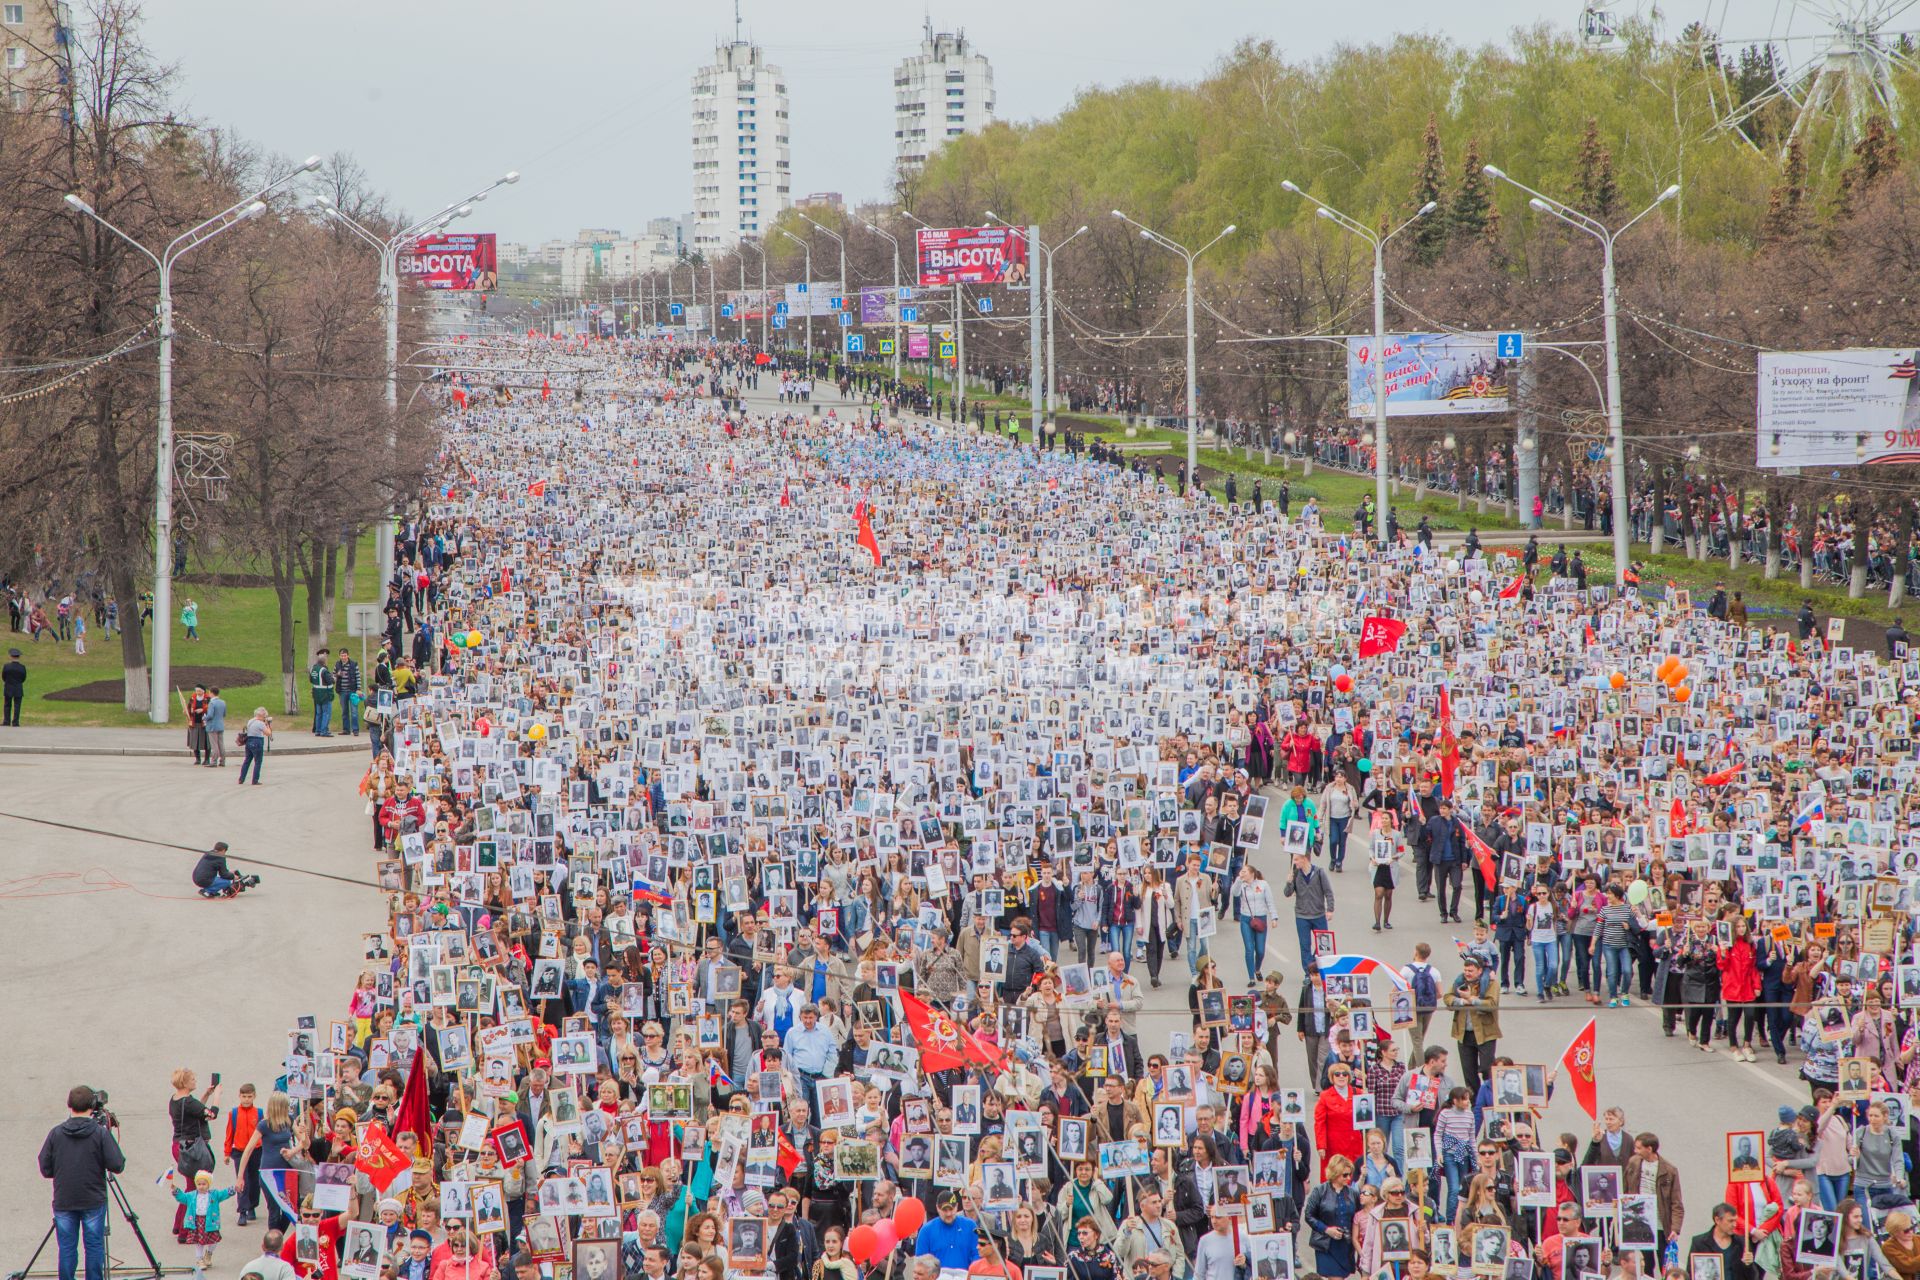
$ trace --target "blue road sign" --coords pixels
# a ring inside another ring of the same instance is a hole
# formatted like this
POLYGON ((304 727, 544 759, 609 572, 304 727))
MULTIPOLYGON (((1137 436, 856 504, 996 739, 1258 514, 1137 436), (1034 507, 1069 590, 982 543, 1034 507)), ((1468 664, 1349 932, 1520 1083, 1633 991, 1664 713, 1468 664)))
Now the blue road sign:
POLYGON ((849 333, 846 337, 846 349, 849 354, 859 354, 864 352, 864 335, 849 333))
POLYGON ((805 282, 802 282, 797 285, 796 291, 800 293, 805 293, 809 292, 809 284, 805 282))
POLYGON ((676 317, 682 316, 684 311, 684 304, 672 303, 670 306, 670 315, 676 317))
POLYGON ((774 313, 779 316, 786 316, 789 312, 789 305, 784 302, 775 303, 774 313))
POLYGON ((989 297, 982 297, 977 300, 977 308, 980 313, 990 313, 993 309, 993 300, 989 297))
POLYGON ((898 300, 903 302, 911 299, 913 295, 912 287, 902 286, 897 289, 898 300))
POLYGON ((838 322, 839 326, 844 328, 852 326, 852 317, 850 313, 842 311, 838 313, 838 322))
POLYGON ((724 318, 731 318, 735 315, 735 310, 732 304, 723 304, 720 309, 720 315, 724 318))
POLYGON ((1505 360, 1521 360, 1524 355, 1524 335, 1519 331, 1497 332, 1496 339, 1496 350, 1497 358, 1505 360))
POLYGON ((835 310, 839 310, 843 308, 843 297, 835 295, 830 297, 830 307, 835 310))
POLYGON ((783 329, 787 327, 787 316, 778 314, 773 317, 771 322, 774 329, 783 329))
POLYGON ((1597 463, 1606 457, 1606 448, 1600 442, 1592 442, 1587 446, 1586 456, 1589 461, 1597 463))
POLYGON ((917 307, 902 307, 900 313, 902 322, 907 323, 912 323, 917 321, 917 307))
POLYGON ((896 344, 894 339, 883 338, 879 340, 879 354, 883 356, 890 356, 894 354, 896 344))

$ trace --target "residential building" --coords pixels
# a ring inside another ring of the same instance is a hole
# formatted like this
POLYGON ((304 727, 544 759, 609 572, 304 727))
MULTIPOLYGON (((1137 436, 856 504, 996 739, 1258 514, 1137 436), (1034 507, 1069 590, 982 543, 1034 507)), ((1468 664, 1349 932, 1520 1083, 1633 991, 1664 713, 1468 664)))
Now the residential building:
POLYGON ((57 97, 69 81, 71 62, 72 19, 69 5, 59 0, 5 0, 0 6, 0 99, 11 110, 58 109, 57 97))
POLYGON ((693 251, 709 257, 723 253, 744 237, 760 237, 791 203, 790 178, 789 100, 782 71, 766 61, 757 44, 737 39, 717 47, 715 61, 697 70, 692 79, 693 200, 694 206, 693 251))
POLYGON ((920 53, 902 60, 894 72, 896 166, 903 171, 919 169, 938 146, 952 138, 984 128, 994 117, 995 103, 992 67, 986 56, 974 51, 963 31, 936 34, 929 17, 920 53))

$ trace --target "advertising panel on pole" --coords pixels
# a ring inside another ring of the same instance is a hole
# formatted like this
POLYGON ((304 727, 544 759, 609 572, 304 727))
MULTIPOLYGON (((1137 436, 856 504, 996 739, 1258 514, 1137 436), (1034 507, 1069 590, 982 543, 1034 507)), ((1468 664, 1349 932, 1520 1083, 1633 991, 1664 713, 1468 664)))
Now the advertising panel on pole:
POLYGON ((1028 282, 1029 258, 1025 228, 991 226, 962 228, 922 228, 915 232, 919 287, 931 287, 958 283, 1023 285, 1028 282))
POLYGON ((1916 400, 1916 359, 1920 354, 1916 348, 1866 348, 1836 351, 1763 352, 1758 356, 1757 465, 1769 470, 1920 462, 1920 400, 1916 400))
MULTIPOLYGON (((1506 412, 1512 408, 1511 375, 1517 362, 1501 359, 1497 353, 1498 334, 1491 332, 1425 334, 1417 333, 1387 334, 1384 354, 1387 415, 1391 417, 1506 412)), ((1374 340, 1370 335, 1347 338, 1348 416, 1364 419, 1374 418, 1374 340)))
POLYGON ((494 233, 444 233, 419 237, 397 259, 402 281, 429 289, 467 291, 491 291, 497 287, 496 237, 494 233))
POLYGON ((858 293, 858 306, 859 320, 862 325, 894 323, 900 319, 898 302, 891 287, 862 287, 858 293))
POLYGON ((921 360, 930 358, 931 348, 931 336, 926 328, 909 329, 907 336, 906 358, 921 360))
POLYGON ((792 317, 801 318, 811 314, 817 317, 836 315, 836 308, 832 305, 834 285, 816 284, 810 288, 797 284, 786 284, 783 297, 787 305, 787 314, 792 317))

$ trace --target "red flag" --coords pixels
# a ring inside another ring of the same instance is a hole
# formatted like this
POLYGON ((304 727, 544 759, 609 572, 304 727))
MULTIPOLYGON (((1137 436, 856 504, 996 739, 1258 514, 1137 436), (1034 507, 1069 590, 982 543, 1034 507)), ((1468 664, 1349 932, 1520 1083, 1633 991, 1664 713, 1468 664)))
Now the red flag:
POLYGON ((1455 777, 1460 761, 1457 742, 1452 723, 1453 718, 1448 688, 1443 684, 1439 691, 1440 745, 1439 759, 1443 796, 1450 798, 1455 790, 1455 777))
POLYGON ((1682 838, 1689 834, 1691 829, 1689 817, 1682 801, 1676 796, 1670 807, 1670 835, 1675 838, 1682 838))
POLYGON ((1407 629, 1407 623, 1392 617, 1382 615, 1368 617, 1364 620, 1358 652, 1358 657, 1365 658, 1396 650, 1399 642, 1407 629))
POLYGON ((783 482, 783 487, 779 502, 779 505, 783 507, 790 507, 791 503, 789 487, 787 483, 783 482))
POLYGON ((392 1128, 395 1137, 405 1133, 412 1133, 417 1137, 419 1155, 430 1155, 432 1150, 432 1123, 429 1116, 427 1092, 428 1084, 423 1046, 417 1046, 408 1071, 406 1085, 398 1106, 392 1128))
POLYGON ((411 1174, 411 1161, 388 1138, 378 1125, 372 1125, 358 1146, 354 1163, 355 1169, 367 1176, 375 1189, 383 1196, 397 1181, 411 1174))
POLYGON ((776 1162, 783 1174, 790 1176, 801 1162, 801 1156, 790 1140, 784 1128, 779 1128, 778 1133, 776 1162))
POLYGON ((541 391, 542 399, 545 400, 550 397, 550 381, 543 377, 543 382, 541 391))
POLYGON ((1000 1069, 1005 1065, 1004 1053, 961 1027, 943 1012, 932 1008, 910 992, 897 992, 906 1019, 921 1052, 921 1065, 928 1071, 963 1068, 971 1062, 1000 1069))
POLYGON ((872 555, 874 567, 879 568, 883 563, 883 557, 875 534, 865 509, 863 502, 857 514, 859 532, 858 537, 858 545, 868 550, 872 555))
POLYGON ((1519 597, 1523 588, 1528 582, 1527 576, 1524 572, 1516 575, 1511 582, 1498 593, 1498 598, 1503 600, 1514 599, 1519 597))
POLYGON ((527 493, 531 496, 540 497, 544 497, 546 483, 544 479, 531 483, 527 487, 527 493))
POLYGON ((1498 869, 1493 849, 1474 832, 1469 821, 1461 818, 1461 824, 1468 846, 1474 855, 1476 864, 1484 884, 1491 889, 1499 883, 1498 869))
POLYGON ((1622 575, 1623 582, 1627 585, 1639 586, 1641 580, 1639 574, 1633 569, 1629 567, 1622 575))
POLYGON ((1733 781, 1739 771, 1738 766, 1733 766, 1720 771, 1704 775, 1701 779, 1702 785, 1715 786, 1722 786, 1727 785, 1733 781))
POLYGON ((463 409, 467 406, 468 400, 467 392, 463 389, 457 388, 453 390, 453 400, 459 408, 463 409))
POLYGON ((1560 1059, 1560 1065, 1566 1071, 1576 1099, 1591 1119, 1598 1120, 1597 1081, 1595 1070, 1597 1047, 1597 1019, 1590 1018, 1589 1022, 1573 1039, 1560 1059))
POLYGON ((1596 641, 1596 635, 1594 629, 1590 624, 1585 625, 1584 643, 1589 646, 1593 645, 1596 641))

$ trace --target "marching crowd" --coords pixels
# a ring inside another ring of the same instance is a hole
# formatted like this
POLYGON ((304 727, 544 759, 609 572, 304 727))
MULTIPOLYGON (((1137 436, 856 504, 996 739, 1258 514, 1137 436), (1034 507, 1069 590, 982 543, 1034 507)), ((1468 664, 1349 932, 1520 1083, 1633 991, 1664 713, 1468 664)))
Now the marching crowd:
POLYGON ((389 924, 341 1007, 294 1020, 280 1077, 226 1109, 187 1072, 174 1079, 181 1236, 203 1250, 264 1212, 266 1248, 242 1276, 458 1278, 901 1280, 1278 1280, 1358 1274, 1800 1280, 1920 1271, 1908 1185, 1920 1099, 1920 969, 1906 961, 1920 834, 1911 725, 1917 664, 1726 624, 1672 591, 1648 601, 1424 546, 1378 552, 1267 502, 1222 507, 1097 460, 931 423, 692 395, 716 353, 620 341, 577 351, 530 339, 471 344, 463 363, 567 370, 587 401, 450 405, 439 483, 399 541, 401 613, 381 661, 409 678, 368 681, 375 755, 362 786, 389 924), (1667 1033, 1752 1062, 1757 1045, 1807 1081, 1808 1103, 1728 1136, 1726 1168, 1679 1168, 1621 1107, 1596 1104, 1590 1036, 1554 1065, 1501 1054, 1501 1008, 1526 999, 1660 1007, 1667 1033), (1473 924, 1457 955, 1383 963, 1398 908, 1473 924), (1139 1030, 1148 990, 1185 983, 1192 1023, 1157 1044, 1139 1030), (1377 946, 1333 946, 1334 896, 1365 880, 1377 946), (1544 1130, 1548 1093, 1570 1088, 1592 1116, 1591 1134, 1544 1130))

